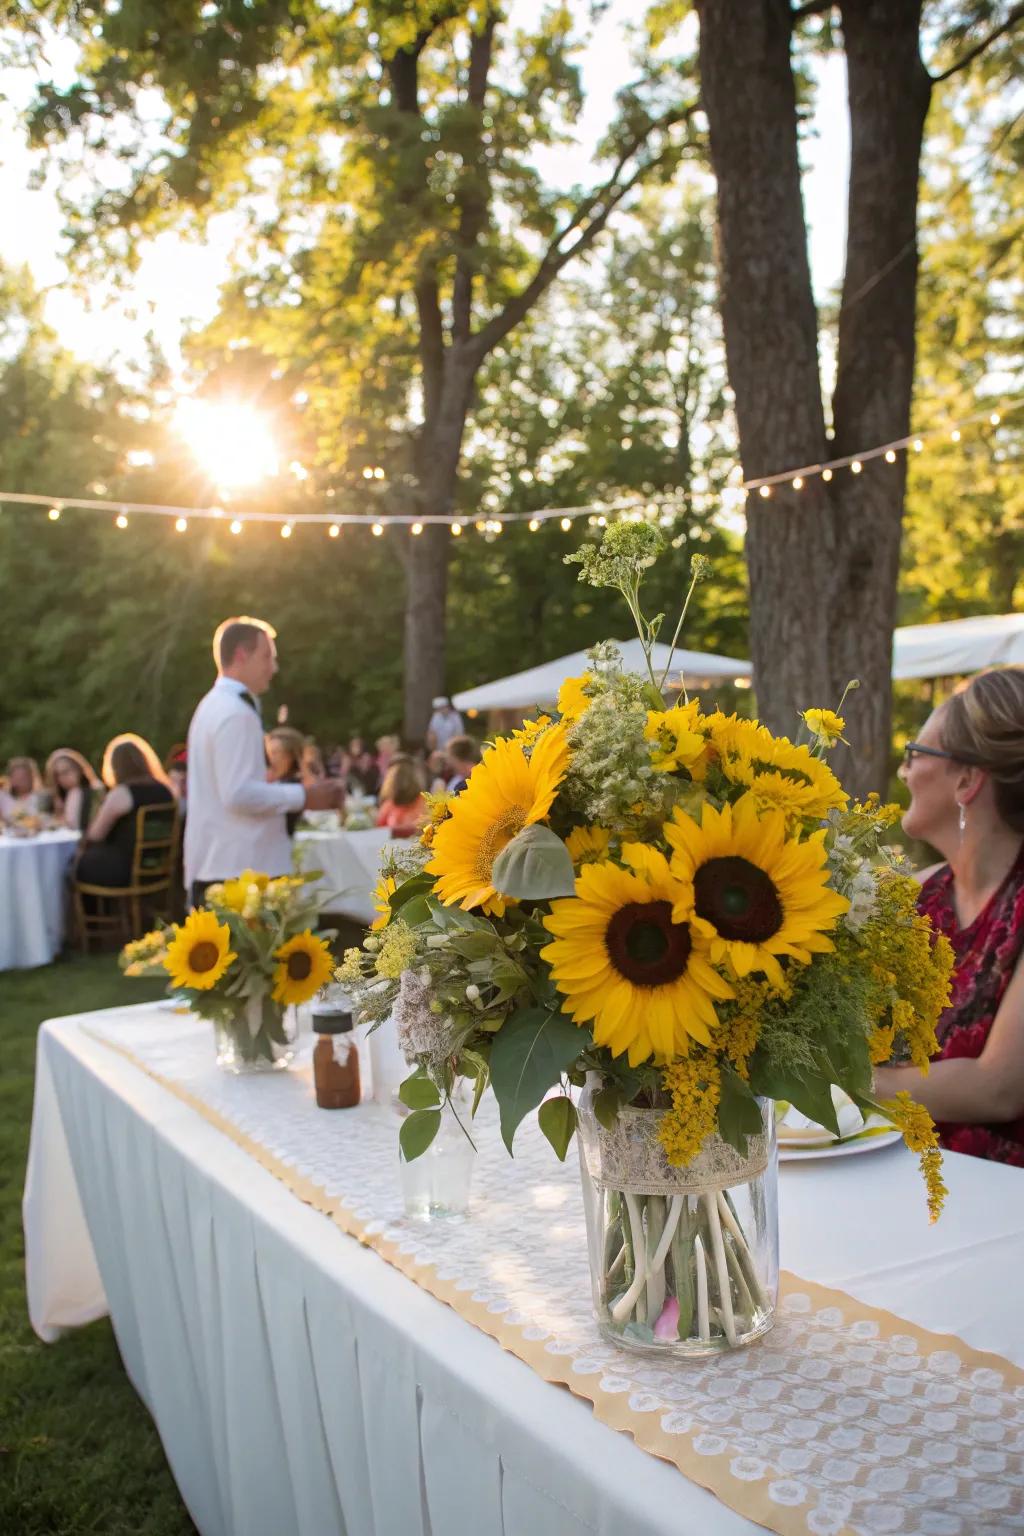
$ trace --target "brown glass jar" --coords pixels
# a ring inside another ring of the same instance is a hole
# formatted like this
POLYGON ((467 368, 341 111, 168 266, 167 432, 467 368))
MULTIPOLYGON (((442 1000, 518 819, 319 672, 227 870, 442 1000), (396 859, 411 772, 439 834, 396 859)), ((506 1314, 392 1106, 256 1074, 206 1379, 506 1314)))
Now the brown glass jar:
POLYGON ((353 1023, 351 1013, 336 1006, 319 1002, 314 1004, 312 1025, 316 1038, 313 1054, 314 1081, 317 1106, 324 1109, 338 1109, 354 1107, 360 1103, 361 1091, 358 1046, 352 1033, 353 1023))

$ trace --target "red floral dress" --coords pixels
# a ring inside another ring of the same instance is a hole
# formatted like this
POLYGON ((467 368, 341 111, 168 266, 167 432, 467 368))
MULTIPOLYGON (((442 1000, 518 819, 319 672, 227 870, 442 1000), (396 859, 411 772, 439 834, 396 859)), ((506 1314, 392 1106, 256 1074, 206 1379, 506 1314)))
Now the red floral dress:
MULTIPOLYGON (((955 955, 951 1000, 937 1024, 939 1047, 935 1060, 981 1057, 999 1007, 1024 948, 1024 844, 1006 878, 972 923, 960 929, 953 900, 953 876, 948 864, 924 882, 917 906, 950 941, 955 955)), ((945 1123, 938 1126, 942 1146, 948 1149, 1024 1168, 1024 1118, 1012 1122, 986 1125, 945 1123)))

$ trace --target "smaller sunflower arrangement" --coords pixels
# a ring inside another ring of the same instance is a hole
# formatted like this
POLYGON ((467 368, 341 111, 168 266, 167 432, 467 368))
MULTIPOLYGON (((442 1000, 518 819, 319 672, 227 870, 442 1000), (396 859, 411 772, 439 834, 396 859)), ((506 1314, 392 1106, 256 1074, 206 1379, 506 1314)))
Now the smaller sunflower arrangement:
POLYGON ((245 1064, 273 1063, 288 1042, 283 1010, 310 1000, 331 978, 334 967, 327 936, 314 933, 319 903, 311 887, 317 876, 304 873, 275 877, 248 869, 235 878, 207 888, 205 905, 190 912, 183 923, 160 927, 124 947, 119 958, 122 971, 129 977, 164 975, 194 1013, 211 1021, 233 1040, 238 1057, 245 1064))
MULTIPOLYGON (((561 686, 557 710, 488 745, 462 793, 445 804, 415 853, 383 871, 375 927, 361 950, 347 950, 341 977, 369 1022, 394 1016, 413 1071, 401 1135, 407 1158, 426 1149, 458 1077, 494 1091, 509 1151, 518 1125, 531 1113, 562 1158, 577 1125, 576 1090, 587 1083, 603 1126, 639 1109, 657 1110, 663 1155, 671 1167, 689 1166, 715 1136, 741 1156, 763 1129, 766 1102, 784 1099, 839 1136, 831 1089, 841 1089, 866 1114, 880 1109, 872 1099, 872 1065, 900 1051, 923 1068, 936 1049, 934 1028, 949 991, 950 955, 914 911, 900 856, 887 842, 892 810, 873 799, 853 806, 825 754, 844 738, 843 706, 795 712, 792 740, 738 714, 706 709, 653 665, 659 621, 643 617, 642 577, 664 547, 657 527, 620 522, 572 556, 587 583, 620 589, 636 621, 647 663, 647 675, 625 673, 614 645, 593 647, 586 672, 561 686)), ((922 1158, 933 1210, 939 1187, 935 1151, 921 1112, 892 1114, 922 1158)), ((697 557, 676 635, 707 562, 697 557)))

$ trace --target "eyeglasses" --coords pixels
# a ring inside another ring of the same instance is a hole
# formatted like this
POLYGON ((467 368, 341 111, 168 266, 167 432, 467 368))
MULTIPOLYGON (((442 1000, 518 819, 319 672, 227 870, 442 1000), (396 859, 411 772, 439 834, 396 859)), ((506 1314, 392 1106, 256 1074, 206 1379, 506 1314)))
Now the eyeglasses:
POLYGON ((962 761, 951 754, 945 751, 922 745, 914 741, 906 743, 903 750, 904 763, 908 765, 912 763, 915 756, 920 755, 951 761, 962 761))

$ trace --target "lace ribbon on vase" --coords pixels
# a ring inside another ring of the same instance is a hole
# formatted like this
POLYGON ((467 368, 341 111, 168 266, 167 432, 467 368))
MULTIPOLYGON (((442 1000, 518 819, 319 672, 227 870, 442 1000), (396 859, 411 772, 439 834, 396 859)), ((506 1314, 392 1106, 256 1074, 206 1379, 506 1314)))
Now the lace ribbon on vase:
POLYGON ((580 1105, 579 1128, 588 1171, 596 1186, 641 1195, 693 1194, 723 1189, 752 1180, 766 1170, 771 1148, 771 1134, 748 1136, 746 1156, 740 1153, 717 1134, 708 1137, 696 1158, 682 1168, 669 1164, 657 1131, 662 1111, 623 1107, 612 1128, 603 1127, 588 1106, 580 1105))

